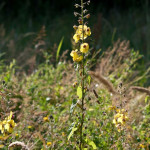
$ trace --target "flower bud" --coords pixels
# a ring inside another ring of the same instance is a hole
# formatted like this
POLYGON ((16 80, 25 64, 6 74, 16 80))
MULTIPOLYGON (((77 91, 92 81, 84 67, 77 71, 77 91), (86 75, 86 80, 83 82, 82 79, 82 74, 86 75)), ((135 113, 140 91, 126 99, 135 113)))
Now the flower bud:
POLYGON ((86 14, 88 15, 84 16, 88 19, 90 18, 90 14, 86 14))

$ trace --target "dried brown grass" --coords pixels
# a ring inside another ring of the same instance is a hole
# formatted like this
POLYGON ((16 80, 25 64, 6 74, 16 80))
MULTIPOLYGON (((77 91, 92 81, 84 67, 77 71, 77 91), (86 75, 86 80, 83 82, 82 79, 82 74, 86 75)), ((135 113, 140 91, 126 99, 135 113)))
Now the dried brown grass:
MULTIPOLYGON (((128 110, 129 110, 129 113, 131 120, 134 118, 137 122, 140 121, 141 116, 141 109, 139 109, 140 105, 142 108, 145 104, 145 99, 146 95, 150 95, 150 91, 149 88, 146 88, 138 86, 133 86, 134 83, 145 76, 149 70, 149 68, 143 76, 139 76, 137 72, 139 71, 133 71, 131 76, 129 72, 125 72, 128 79, 124 84, 124 81, 122 81, 125 86, 126 88, 124 93, 122 93, 123 96, 120 95, 117 88, 113 85, 109 79, 109 75, 112 74, 117 74, 117 72, 123 72, 124 74, 123 69, 128 65, 124 62, 128 59, 130 59, 131 55, 131 50, 129 46, 129 41, 122 41, 122 43, 119 39, 115 44, 114 42, 113 48, 110 47, 104 54, 96 68, 95 71, 90 71, 89 73, 95 80, 94 84, 96 84, 96 81, 101 84, 100 88, 104 88, 108 90, 111 94, 113 94, 111 98, 112 102, 112 105, 119 106, 121 97, 124 103, 123 107, 128 110)), ((134 64, 136 60, 135 59, 132 63, 134 64)), ((117 81, 117 77, 116 75, 116 79, 117 81)))
POLYGON ((97 68, 96 71, 100 73, 102 75, 107 76, 111 73, 113 72, 117 72, 119 68, 120 70, 122 66, 122 70, 124 66, 124 60, 125 60, 130 57, 130 53, 131 49, 129 47, 129 41, 122 41, 118 40, 115 44, 114 42, 113 48, 109 47, 106 52, 105 52, 103 57, 101 59, 100 63, 99 63, 97 68))
POLYGON ((19 147, 21 150, 30 150, 27 145, 26 146, 24 142, 17 141, 12 143, 8 146, 8 149, 19 147))

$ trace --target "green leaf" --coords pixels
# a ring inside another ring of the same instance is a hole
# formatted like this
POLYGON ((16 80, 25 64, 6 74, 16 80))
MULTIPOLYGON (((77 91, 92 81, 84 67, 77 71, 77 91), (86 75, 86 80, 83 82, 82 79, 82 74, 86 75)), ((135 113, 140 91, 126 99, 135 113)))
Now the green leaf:
POLYGON ((91 83, 91 76, 89 75, 88 78, 88 82, 90 86, 91 83))
POLYGON ((82 87, 80 86, 78 86, 77 91, 77 95, 79 98, 80 100, 82 97, 82 87))
POLYGON ((59 44, 57 51, 56 58, 57 63, 58 61, 58 60, 60 52, 64 38, 63 36, 59 44))
POLYGON ((92 146, 94 150, 98 149, 97 148, 94 142, 88 139, 85 139, 85 141, 88 145, 92 146))
POLYGON ((68 136, 68 141, 74 133, 78 128, 73 127, 69 135, 68 136))
POLYGON ((146 102, 147 104, 150 99, 150 96, 146 96, 145 100, 145 104, 146 102))
POLYGON ((89 141, 89 143, 88 144, 93 147, 94 150, 97 149, 97 148, 94 142, 93 141, 89 141))

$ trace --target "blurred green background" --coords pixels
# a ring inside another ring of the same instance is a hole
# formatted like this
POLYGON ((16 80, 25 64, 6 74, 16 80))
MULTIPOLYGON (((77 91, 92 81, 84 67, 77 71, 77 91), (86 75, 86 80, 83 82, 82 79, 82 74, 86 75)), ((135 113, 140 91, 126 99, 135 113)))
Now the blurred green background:
MULTIPOLYGON (((18 0, 1 0, 0 3, 0 52, 5 54, 4 58, 9 62, 14 58, 19 61, 23 61, 22 58, 26 52, 29 55, 35 53, 35 39, 37 38, 42 26, 45 26, 45 30, 46 36, 43 36, 45 43, 46 43, 44 48, 54 55, 54 52, 60 41, 64 36, 64 40, 62 45, 61 52, 67 50, 68 48, 70 52, 72 48, 71 39, 74 32, 72 25, 77 24, 77 20, 74 16, 72 12, 80 10, 74 8, 74 3, 80 3, 80 0, 26 0, 22 1, 18 0)), ((145 63, 148 63, 150 59, 150 16, 149 7, 150 3, 149 0, 112 0, 114 1, 106 0, 91 0, 91 4, 87 8, 92 17, 88 20, 92 31, 92 35, 91 44, 95 50, 101 49, 104 51, 116 41, 120 38, 122 40, 129 40, 132 48, 139 50, 141 54, 143 54, 145 63)), ((30 56, 26 56, 26 59, 30 56)))

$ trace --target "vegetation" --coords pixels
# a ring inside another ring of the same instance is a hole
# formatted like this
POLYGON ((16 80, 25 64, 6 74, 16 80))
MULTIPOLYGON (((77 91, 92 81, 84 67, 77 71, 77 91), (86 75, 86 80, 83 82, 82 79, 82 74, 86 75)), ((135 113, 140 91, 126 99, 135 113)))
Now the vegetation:
MULTIPOLYGON (((1 58, 5 58, 0 60, 0 77, 1 81, 0 88, 0 148, 4 150, 10 149, 15 150, 19 149, 32 150, 88 150, 95 149, 100 150, 115 149, 150 150, 150 89, 149 85, 150 67, 144 64, 143 57, 139 51, 130 48, 129 41, 119 39, 115 40, 116 29, 113 32, 112 37, 107 36, 109 41, 106 45, 104 41, 104 47, 108 47, 105 51, 100 49, 99 45, 106 39, 106 34, 110 31, 104 28, 105 36, 100 41, 96 25, 92 31, 90 26, 87 22, 91 15, 86 11, 89 7, 90 1, 82 1, 75 4, 76 9, 74 14, 78 19, 78 25, 74 25, 74 34, 71 39, 72 49, 71 53, 67 51, 62 51, 65 40, 62 33, 59 44, 50 48, 47 39, 48 39, 47 32, 44 25, 37 34, 31 32, 19 36, 18 40, 12 38, 16 33, 6 33, 3 25, 1 25, 0 33, 1 43, 1 49, 8 49, 6 54, 1 53, 1 58), (24 50, 18 57, 16 54, 16 48, 23 48, 24 50), (9 54, 14 54, 11 58, 17 58, 10 61, 9 54), (95 32, 95 38, 91 35, 95 32), (93 42, 92 38, 96 39, 93 42)), ((71 33, 67 27, 72 23, 68 23, 66 29, 71 33)), ((98 21, 97 26, 101 23, 98 21)), ((62 31, 65 35, 65 30, 62 31)))

